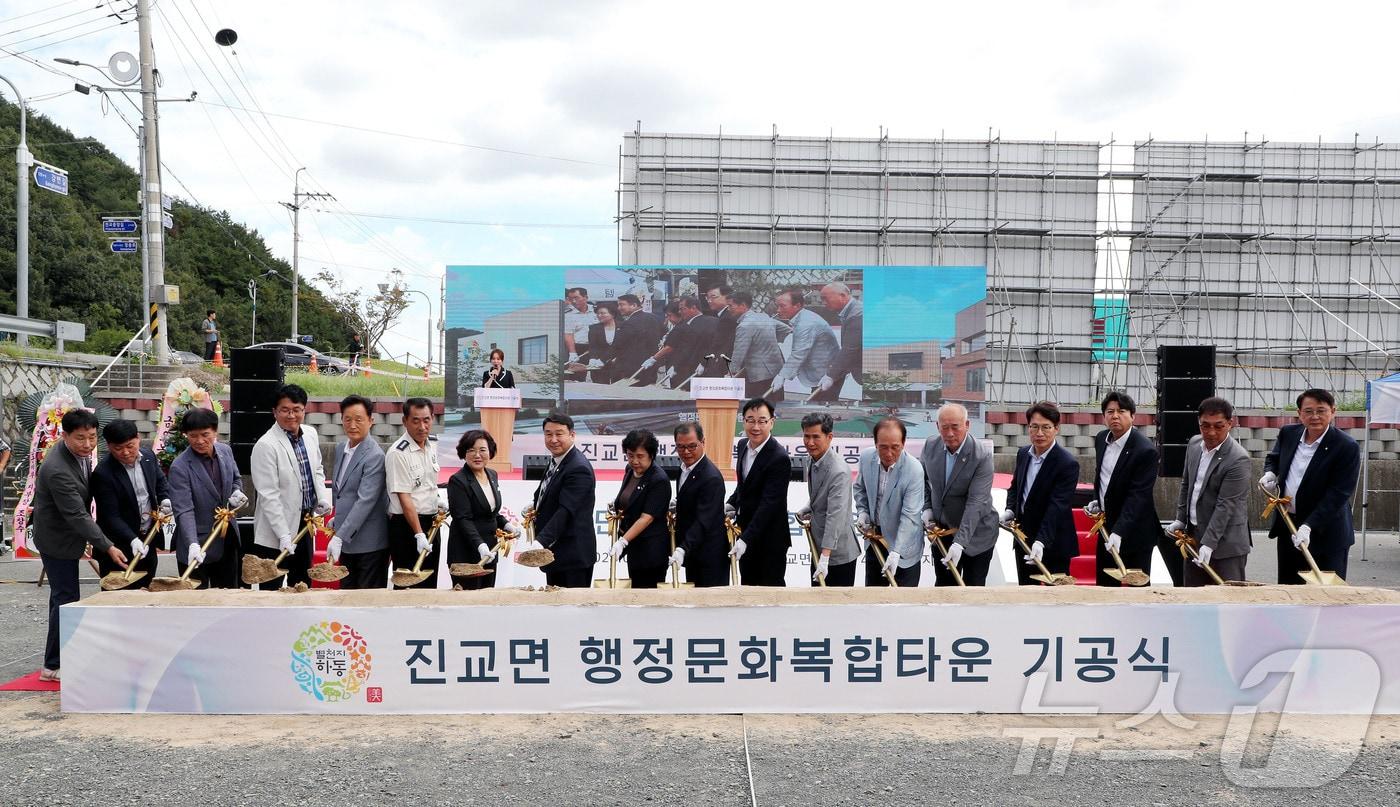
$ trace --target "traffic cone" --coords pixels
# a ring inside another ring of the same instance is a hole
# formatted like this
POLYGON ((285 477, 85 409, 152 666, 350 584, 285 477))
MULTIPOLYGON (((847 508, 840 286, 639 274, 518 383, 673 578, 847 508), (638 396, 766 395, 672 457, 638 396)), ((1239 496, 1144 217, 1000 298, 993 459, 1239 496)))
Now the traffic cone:
POLYGON ((370 358, 367 354, 362 357, 363 377, 368 378, 371 376, 370 358))
POLYGON ((423 367, 423 378, 424 382, 428 382, 430 380, 429 369, 429 365, 425 364, 423 367))
POLYGON ((318 374, 318 364, 316 354, 312 353, 310 357, 308 372, 312 374, 318 374))
POLYGON ((221 346, 221 340, 217 341, 213 359, 213 366, 222 368, 225 366, 221 346))

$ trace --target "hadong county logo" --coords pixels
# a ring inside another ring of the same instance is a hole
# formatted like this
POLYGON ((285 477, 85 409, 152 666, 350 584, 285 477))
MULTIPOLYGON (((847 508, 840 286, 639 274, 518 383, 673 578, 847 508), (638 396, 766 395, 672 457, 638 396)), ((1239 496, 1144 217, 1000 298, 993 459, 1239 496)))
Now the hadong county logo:
POLYGON ((339 621, 329 620, 312 625, 302 632, 292 646, 290 668, 300 689, 321 701, 332 702, 347 700, 360 691, 371 673, 371 657, 366 640, 351 627, 339 621))

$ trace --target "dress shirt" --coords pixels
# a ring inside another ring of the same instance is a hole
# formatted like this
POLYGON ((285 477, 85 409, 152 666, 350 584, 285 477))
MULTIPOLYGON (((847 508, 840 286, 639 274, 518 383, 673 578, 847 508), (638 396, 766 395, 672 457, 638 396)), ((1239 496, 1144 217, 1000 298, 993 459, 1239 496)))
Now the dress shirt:
MULTIPOLYGON (((1128 439, 1132 432, 1131 426, 1121 437, 1115 438, 1109 433, 1099 475, 1099 489, 1098 494, 1101 498, 1106 495, 1114 470, 1128 439)), ((1099 501, 1101 507, 1103 502, 1099 501)))
POLYGON ((1033 448, 1029 460, 1025 485, 1021 497, 1021 504, 1023 508, 1046 456, 1055 446, 1054 442, 1042 453, 1037 455, 1033 448))
POLYGON ((1217 451, 1224 445, 1224 441, 1214 449, 1205 450, 1203 445, 1202 455, 1198 465, 1189 512, 1190 521, 1192 525, 1200 526, 1197 520, 1197 504, 1202 491, 1209 466, 1217 451))
POLYGON ((1288 512, 1296 514, 1296 507, 1293 500, 1310 463, 1316 454, 1317 450, 1331 425, 1317 439, 1310 444, 1306 440, 1306 427, 1300 437, 1297 449, 1291 461, 1288 473, 1284 485, 1283 494, 1291 499, 1287 505, 1288 512))

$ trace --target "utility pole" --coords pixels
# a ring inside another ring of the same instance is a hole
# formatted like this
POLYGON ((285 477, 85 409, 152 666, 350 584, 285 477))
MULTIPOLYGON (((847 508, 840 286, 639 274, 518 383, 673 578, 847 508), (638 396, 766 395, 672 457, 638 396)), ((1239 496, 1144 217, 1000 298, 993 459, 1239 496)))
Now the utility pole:
POLYGON ((294 198, 292 203, 280 203, 292 212, 293 219, 292 282, 291 318, 291 341, 296 342, 298 338, 299 272, 299 214, 302 207, 302 199, 321 199, 330 200, 334 198, 330 193, 302 193, 299 188, 299 174, 308 169, 301 167, 294 173, 294 198))
MULTIPOLYGON (((151 230, 143 221, 140 230, 143 297, 143 305, 140 315, 146 318, 145 322, 148 329, 145 338, 141 341, 149 348, 153 337, 150 324, 152 319, 150 261, 150 244, 146 234, 151 230)), ((146 162, 146 150, 144 136, 144 126, 138 128, 139 163, 139 172, 144 178, 146 162)), ((138 203, 144 211, 144 193, 138 193, 138 203)))
POLYGON ((164 275, 164 231, 162 217, 163 212, 154 60, 149 9, 149 0, 137 0, 137 11, 144 153, 142 180, 142 231, 146 243, 149 272, 148 294, 151 300, 148 312, 152 326, 150 336, 154 343, 157 364, 166 365, 170 364, 170 352, 167 334, 168 324, 167 297, 164 275))
MULTIPOLYGON (((15 85, 7 78, 0 76, 0 80, 9 86, 14 93, 20 116, 19 141, 16 152, 17 176, 16 201, 16 317, 28 318, 28 279, 29 261, 28 234, 29 182, 28 169, 33 161, 27 147, 26 134, 27 109, 25 100, 15 85)), ((27 336, 19 333, 16 337, 17 345, 27 345, 27 336)))

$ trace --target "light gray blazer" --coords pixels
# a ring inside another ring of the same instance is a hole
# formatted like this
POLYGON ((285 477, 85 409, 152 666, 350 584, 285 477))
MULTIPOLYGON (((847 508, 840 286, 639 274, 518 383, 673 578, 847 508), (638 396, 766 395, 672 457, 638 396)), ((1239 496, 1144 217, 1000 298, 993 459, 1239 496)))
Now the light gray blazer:
POLYGON ((921 562, 925 541, 922 520, 922 509, 926 498, 924 472, 920 462, 907 452, 903 452, 891 471, 892 475, 885 494, 876 513, 876 503, 879 492, 880 463, 877 451, 873 446, 862 452, 859 464, 860 471, 854 487, 854 497, 857 514, 875 514, 870 520, 879 525, 887 543, 901 556, 899 568, 909 568, 921 562))
POLYGON ((921 455, 921 461, 927 480, 927 509, 931 510, 935 521, 958 530, 951 540, 963 546, 966 555, 979 555, 993 548, 998 537, 998 517, 991 499, 993 476, 992 457, 971 434, 964 437, 964 442, 946 484, 944 480, 947 452, 941 435, 926 439, 921 455))
POLYGON ((852 509, 853 503, 851 475, 846 464, 832 447, 808 468, 808 481, 812 536, 818 552, 824 549, 831 549, 829 564, 834 565, 845 564, 856 559, 861 551, 852 526, 852 509))
POLYGON ((387 548, 388 501, 384 450, 373 437, 368 436, 357 446, 345 470, 339 470, 348 443, 346 439, 337 443, 334 454, 332 493, 335 532, 342 542, 342 552, 354 554, 377 551, 387 548))
POLYGON ((1221 446, 1210 463, 1197 505, 1198 524, 1191 524, 1189 519, 1191 498, 1194 494, 1197 470, 1204 449, 1201 436, 1191 437, 1186 451, 1182 482, 1175 519, 1189 525, 1193 536, 1204 546, 1212 548, 1214 557, 1229 558, 1248 554, 1251 549, 1248 504, 1252 468, 1248 454, 1231 436, 1221 446))
POLYGON ((792 331, 790 327, 759 311, 749 310, 736 323, 731 366, 732 376, 753 380, 770 379, 776 377, 783 367, 784 358, 778 341, 792 331))
MULTIPOLYGON (((301 511, 302 501, 300 465, 286 433, 275 423, 255 444, 250 458, 250 478, 258 495, 254 523, 255 544, 277 550, 282 537, 292 538, 302 527, 301 511)), ((314 492, 318 503, 329 505, 332 500, 326 487, 318 434, 312 426, 302 424, 302 437, 311 467, 314 492)))
POLYGON ((804 307, 789 323, 793 329, 789 353, 781 374, 784 379, 796 378, 807 387, 817 386, 839 351, 838 341, 832 328, 821 316, 804 307))

